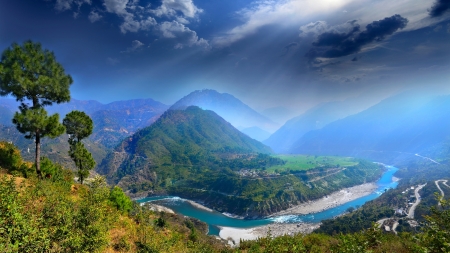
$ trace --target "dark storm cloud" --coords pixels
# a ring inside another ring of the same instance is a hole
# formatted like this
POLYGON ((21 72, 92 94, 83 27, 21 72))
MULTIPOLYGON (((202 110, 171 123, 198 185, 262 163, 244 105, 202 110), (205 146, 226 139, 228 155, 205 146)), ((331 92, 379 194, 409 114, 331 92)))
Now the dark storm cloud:
POLYGON ((382 41, 387 36, 392 34, 398 30, 405 28, 409 20, 397 14, 379 21, 375 21, 367 25, 365 31, 360 31, 360 26, 355 22, 349 23, 354 27, 348 32, 344 33, 334 32, 336 31, 322 33, 312 45, 314 46, 305 56, 311 60, 317 57, 336 58, 349 55, 360 51, 362 47, 375 41, 382 41))
POLYGON ((429 11, 429 15, 432 17, 438 17, 442 15, 446 12, 450 10, 450 0, 436 0, 436 1, 433 5, 429 11))

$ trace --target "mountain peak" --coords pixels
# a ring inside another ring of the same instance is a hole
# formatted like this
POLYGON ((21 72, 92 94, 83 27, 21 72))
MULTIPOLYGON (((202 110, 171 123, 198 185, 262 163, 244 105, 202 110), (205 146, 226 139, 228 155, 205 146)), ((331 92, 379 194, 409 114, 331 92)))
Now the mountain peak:
POLYGON ((273 132, 280 126, 266 117, 260 114, 244 103, 232 95, 227 93, 221 93, 215 90, 209 89, 204 89, 202 90, 197 90, 192 92, 178 101, 170 107, 170 110, 183 110, 190 106, 194 105, 206 110, 212 110, 223 118, 237 128, 241 128, 258 127, 268 132, 273 132))

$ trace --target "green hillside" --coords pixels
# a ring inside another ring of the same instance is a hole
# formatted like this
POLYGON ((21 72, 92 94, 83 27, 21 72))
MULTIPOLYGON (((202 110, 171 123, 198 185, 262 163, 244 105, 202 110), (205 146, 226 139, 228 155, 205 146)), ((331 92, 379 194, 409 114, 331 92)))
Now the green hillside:
POLYGON ((97 171, 106 175, 110 183, 116 184, 125 189, 134 197, 158 194, 169 194, 200 201, 219 211, 237 214, 250 218, 266 216, 285 209, 290 205, 318 198, 337 190, 375 180, 381 175, 382 171, 378 165, 364 161, 351 161, 345 158, 335 158, 321 157, 322 164, 314 163, 314 167, 307 171, 300 171, 284 169, 273 172, 270 168, 287 166, 300 160, 308 162, 303 157, 283 160, 269 155, 271 149, 243 134, 213 112, 195 107, 189 107, 185 110, 170 110, 163 114, 153 125, 140 131, 128 138, 104 159, 97 171), (325 158, 329 163, 324 163, 325 158))
MULTIPOLYGON (((259 153, 271 153, 271 149, 257 141, 250 138, 236 129, 212 111, 203 110, 197 107, 189 107, 185 110, 170 110, 166 112, 151 126, 141 130, 125 140, 111 153, 107 157, 97 171, 108 175, 109 179, 117 183, 125 177, 133 176, 143 170, 144 174, 150 171, 156 172, 162 168, 170 168, 159 172, 165 174, 170 173, 170 169, 180 168, 184 170, 192 166, 202 167, 214 164, 218 165, 226 160, 246 157, 247 160, 259 153)), ((146 179, 150 179, 147 174, 146 179)))

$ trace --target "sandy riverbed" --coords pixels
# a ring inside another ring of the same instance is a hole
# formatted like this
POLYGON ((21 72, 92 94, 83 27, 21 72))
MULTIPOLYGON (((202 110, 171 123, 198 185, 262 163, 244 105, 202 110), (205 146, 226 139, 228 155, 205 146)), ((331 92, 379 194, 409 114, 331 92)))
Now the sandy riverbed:
POLYGON ((304 234, 308 234, 319 227, 321 223, 300 223, 296 224, 288 223, 275 223, 271 224, 247 229, 243 229, 228 227, 219 227, 220 231, 219 236, 223 239, 227 240, 231 245, 238 245, 241 239, 244 240, 256 240, 257 238, 266 237, 268 236, 270 230, 270 236, 275 237, 286 235, 294 235, 300 233, 304 234))
POLYGON ((346 203, 370 194, 374 192, 377 187, 376 183, 368 183, 360 185, 343 189, 339 191, 335 192, 320 199, 304 203, 276 213, 272 214, 271 217, 284 215, 301 214, 308 214, 320 212, 346 203))
POLYGON ((185 199, 187 200, 184 201, 186 201, 193 206, 199 209, 200 209, 207 211, 211 212, 215 211, 203 205, 193 201, 185 199))
MULTIPOLYGON (((301 204, 271 215, 272 217, 277 216, 315 213, 338 206, 373 193, 378 186, 374 183, 368 183, 343 189, 317 200, 301 204)), ((293 235, 299 233, 308 234, 319 227, 321 223, 274 223, 268 225, 247 229, 242 229, 227 227, 220 227, 220 231, 219 236, 226 240, 232 239, 237 245, 241 239, 246 240, 254 240, 258 238, 267 236, 269 229, 271 236, 293 235)))

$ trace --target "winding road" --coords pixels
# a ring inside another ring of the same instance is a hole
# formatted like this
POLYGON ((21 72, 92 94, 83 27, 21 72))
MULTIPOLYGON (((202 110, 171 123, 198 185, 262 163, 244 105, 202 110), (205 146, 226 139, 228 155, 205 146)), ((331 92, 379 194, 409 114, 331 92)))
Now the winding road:
MULTIPOLYGON (((441 196, 444 198, 445 195, 444 192, 439 185, 439 182, 441 182, 446 186, 449 188, 450 188, 449 184, 448 186, 447 184, 448 180, 447 180, 439 179, 441 180, 436 180, 435 183, 437 187, 441 193, 441 196)), ((439 201, 438 205, 440 206, 441 204, 439 201)))
POLYGON ((411 219, 414 219, 414 212, 418 204, 420 203, 421 199, 419 194, 419 190, 421 190, 426 184, 426 183, 422 185, 417 186, 415 190, 415 196, 416 200, 414 204, 410 207, 407 217, 411 219))
MULTIPOLYGON (((413 219, 414 219, 414 213, 416 208, 420 202, 421 200, 421 196, 420 198, 419 192, 425 185, 426 187, 426 183, 424 184, 419 186, 415 188, 415 196, 416 200, 414 204, 411 206, 409 210, 406 218, 413 219)), ((397 234, 396 227, 399 225, 398 220, 395 220, 391 229, 391 231, 397 234)), ((377 221, 377 222, 380 228, 381 227, 385 221, 392 219, 390 218, 385 218, 377 221)), ((437 186, 438 184, 437 182, 441 180, 435 181, 435 182, 437 186)), ((438 187, 440 190, 439 186, 438 187)))

